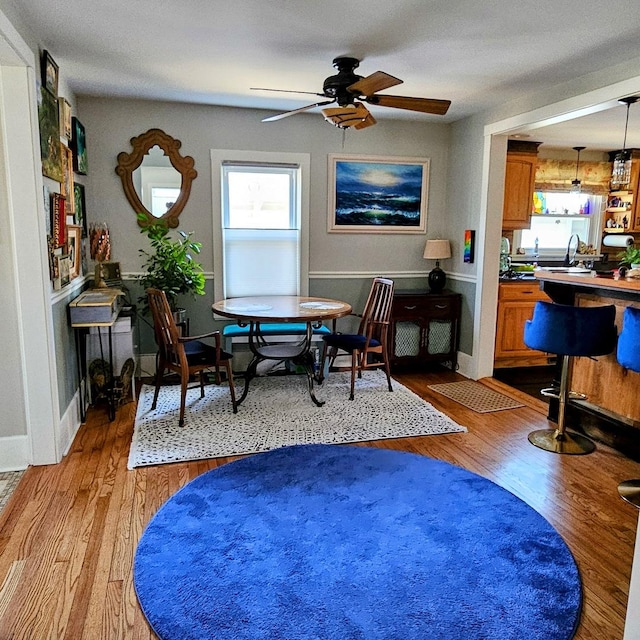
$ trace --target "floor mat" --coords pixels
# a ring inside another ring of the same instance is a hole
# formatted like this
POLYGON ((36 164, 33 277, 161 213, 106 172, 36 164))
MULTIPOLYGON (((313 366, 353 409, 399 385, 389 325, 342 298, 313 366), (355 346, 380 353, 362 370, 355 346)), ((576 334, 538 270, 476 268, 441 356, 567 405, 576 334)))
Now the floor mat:
POLYGON ((463 381, 459 382, 429 385, 430 389, 447 397, 457 402, 478 413, 484 413, 511 409, 524 406, 523 404, 507 396, 492 390, 477 382, 473 381, 463 381))

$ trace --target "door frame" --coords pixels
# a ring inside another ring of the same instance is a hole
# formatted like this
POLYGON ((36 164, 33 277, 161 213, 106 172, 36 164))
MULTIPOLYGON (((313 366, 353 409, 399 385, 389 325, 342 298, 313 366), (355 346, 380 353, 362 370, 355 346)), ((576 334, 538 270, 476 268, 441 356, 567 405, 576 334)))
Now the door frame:
POLYGON ((9 232, 7 244, 11 253, 11 273, 6 276, 13 279, 14 299, 2 303, 14 305, 17 321, 16 339, 20 352, 20 370, 14 373, 19 376, 22 393, 12 401, 21 403, 25 423, 20 430, 25 432, 10 438, 9 459, 0 459, 2 467, 24 468, 30 464, 48 464, 57 462, 62 458, 56 435, 60 425, 60 415, 51 300, 51 284, 49 280, 43 198, 37 106, 37 75, 39 66, 35 55, 4 14, 0 12, 0 136, 2 143, 1 181, 6 188, 6 196, 0 206, 7 216, 9 232))

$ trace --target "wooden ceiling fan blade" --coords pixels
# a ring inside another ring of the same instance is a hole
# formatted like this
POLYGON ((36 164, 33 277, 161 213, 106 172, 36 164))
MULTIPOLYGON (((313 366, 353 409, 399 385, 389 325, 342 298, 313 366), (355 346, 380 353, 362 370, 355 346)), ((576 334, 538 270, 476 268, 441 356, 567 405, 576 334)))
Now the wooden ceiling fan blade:
POLYGON ((316 107, 334 103, 336 100, 330 100, 326 101, 323 101, 305 106, 294 110, 292 110, 278 114, 262 119, 262 122, 271 122, 279 120, 311 109, 316 107))
POLYGON ((445 115, 452 101, 446 100, 430 99, 400 96, 384 95, 377 95, 366 98, 366 101, 370 104, 381 106, 403 109, 438 115, 445 115))
POLYGON ((347 87, 348 91, 357 95, 370 96, 377 92, 402 83, 403 81, 382 71, 377 71, 347 87))

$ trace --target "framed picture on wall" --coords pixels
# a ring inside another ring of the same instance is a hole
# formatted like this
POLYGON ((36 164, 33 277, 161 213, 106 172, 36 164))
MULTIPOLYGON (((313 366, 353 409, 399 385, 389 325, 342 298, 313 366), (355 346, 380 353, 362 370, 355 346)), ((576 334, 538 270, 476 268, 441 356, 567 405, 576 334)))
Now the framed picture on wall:
POLYGON ((85 135, 85 129, 81 122, 76 117, 72 117, 72 129, 71 146, 73 153, 73 167, 74 171, 82 175, 86 175, 88 170, 87 153, 85 135))
POLYGON ((42 86, 56 98, 58 94, 58 86, 59 70, 58 66, 48 51, 44 50, 42 53, 41 64, 42 86))
POLYGON ((64 137, 68 140, 70 140, 72 135, 71 118, 71 106, 65 98, 59 96, 58 101, 60 135, 64 137))
POLYGON ((60 183, 64 181, 64 175, 62 154, 64 145, 60 142, 59 120, 57 99, 46 89, 42 88, 41 93, 41 102, 38 109, 42 171, 45 176, 60 183))
POLYGON ((332 233, 425 233, 426 227, 429 169, 429 159, 373 156, 354 156, 329 154, 329 164, 328 231, 332 233))
POLYGON ((61 193, 66 199, 66 215, 73 215, 75 212, 74 187, 73 152, 69 148, 64 145, 63 146, 64 181, 61 184, 61 193))
POLYGON ((463 259, 465 263, 473 263, 475 256, 475 230, 465 230, 464 235, 464 250, 463 259))
POLYGON ((85 193, 84 185, 75 182, 74 187, 74 205, 76 221, 82 228, 82 238, 87 237, 88 232, 86 212, 85 193))
POLYGON ((67 253, 70 259, 70 272, 69 270, 70 279, 73 279, 79 276, 81 272, 81 249, 82 227, 78 225, 69 225, 67 228, 67 253))
POLYGON ((51 220, 52 236, 56 247, 64 245, 66 241, 66 225, 65 198, 59 193, 53 192, 55 193, 51 193, 51 204, 50 208, 51 214, 51 220))

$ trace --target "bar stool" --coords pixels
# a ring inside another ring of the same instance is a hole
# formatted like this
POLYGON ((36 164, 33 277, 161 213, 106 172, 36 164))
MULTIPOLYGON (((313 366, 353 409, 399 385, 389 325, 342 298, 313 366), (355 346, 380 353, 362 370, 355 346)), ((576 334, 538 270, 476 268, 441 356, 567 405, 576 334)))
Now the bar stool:
MULTIPOLYGON (((636 372, 640 372, 640 308, 626 307, 624 313, 622 330, 619 337, 617 349, 617 359, 620 365, 626 369, 636 372)), ((620 495, 624 499, 635 506, 640 508, 640 479, 625 480, 619 484, 618 489, 620 495)))
POLYGON ((538 430, 529 434, 528 439, 535 446, 550 452, 565 454, 586 454, 595 450, 595 444, 584 436, 566 431, 565 420, 567 402, 572 393, 568 387, 574 356, 587 356, 591 357, 610 353, 614 350, 616 337, 615 316, 615 306, 579 307, 539 301, 534 308, 533 318, 525 323, 524 342, 530 348, 562 356, 560 389, 542 389, 541 394, 559 399, 557 428, 538 430))

